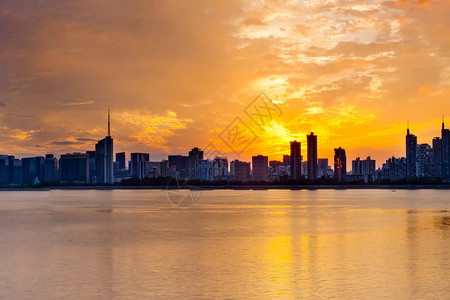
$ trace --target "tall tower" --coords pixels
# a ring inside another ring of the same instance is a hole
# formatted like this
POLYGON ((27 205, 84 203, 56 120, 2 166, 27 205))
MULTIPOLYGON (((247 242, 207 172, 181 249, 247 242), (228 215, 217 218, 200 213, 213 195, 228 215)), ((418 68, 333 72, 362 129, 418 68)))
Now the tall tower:
POLYGON ((414 134, 410 134, 409 125, 409 121, 408 124, 406 139, 406 149, 407 171, 407 177, 413 177, 417 176, 417 138, 414 134))
POLYGON ((291 143, 290 141, 290 170, 291 176, 290 174, 291 179, 296 180, 297 180, 301 179, 301 143, 296 141, 292 141, 291 143))
POLYGON ((317 137, 312 131, 311 134, 307 136, 307 178, 311 180, 315 180, 317 177, 317 157, 318 159, 317 152, 317 137))
POLYGON ((346 155, 345 150, 340 147, 336 149, 334 149, 335 153, 334 158, 334 167, 335 179, 339 182, 347 181, 346 180, 346 155))
POLYGON ((442 135, 441 139, 442 145, 441 151, 442 155, 442 180, 446 181, 450 181, 450 130, 445 128, 444 120, 444 116, 443 115, 442 125, 442 129, 441 133, 442 135))
POLYGON ((113 140, 110 133, 110 111, 108 107, 108 135, 103 139, 98 142, 95 147, 95 154, 97 183, 102 184, 114 184, 113 169, 113 140))

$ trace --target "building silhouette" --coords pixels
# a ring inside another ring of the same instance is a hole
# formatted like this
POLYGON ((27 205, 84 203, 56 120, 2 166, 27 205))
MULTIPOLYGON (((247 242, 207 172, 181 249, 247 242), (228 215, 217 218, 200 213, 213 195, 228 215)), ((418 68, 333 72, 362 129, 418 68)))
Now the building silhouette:
POLYGON ((256 156, 252 156, 252 180, 257 181, 268 181, 269 179, 268 166, 268 156, 258 155, 256 156))
POLYGON ((406 142, 406 150, 407 172, 407 177, 412 177, 417 176, 417 138, 415 135, 411 134, 409 128, 407 129, 406 142))
POLYGON ((43 181, 49 183, 53 183, 58 181, 58 161, 54 156, 53 154, 47 154, 45 157, 44 164, 44 168, 43 181))
POLYGON ((443 181, 450 181, 450 131, 449 129, 445 129, 444 120, 442 121, 441 140, 442 144, 441 151, 442 159, 441 157, 442 163, 442 175, 441 177, 443 181))
POLYGON ((108 135, 103 139, 98 142, 95 147, 96 176, 96 182, 99 184, 111 184, 114 182, 113 157, 113 140, 110 134, 110 113, 108 108, 108 135))
POLYGON ((228 178, 228 161, 226 157, 215 157, 213 161, 214 171, 214 180, 216 181, 220 181, 227 180, 228 178))
POLYGON ((376 165, 376 161, 371 159, 370 155, 365 160, 361 160, 358 156, 355 160, 352 161, 352 175, 357 176, 362 176, 360 177, 364 179, 364 182, 371 182, 375 180, 376 171, 375 170, 376 165))
POLYGON ((116 153, 116 161, 118 164, 119 171, 120 170, 125 170, 126 168, 126 156, 125 152, 118 152, 120 153, 116 153))
POLYGON ((403 179, 407 177, 407 159, 404 157, 398 158, 392 157, 392 158, 387 159, 385 164, 383 164, 381 172, 381 178, 382 180, 386 180, 395 181, 403 179))
POLYGON ((131 153, 131 168, 130 173, 131 171, 131 176, 137 178, 141 179, 145 177, 146 176, 145 171, 145 162, 148 162, 150 157, 148 153, 131 153))
POLYGON ((188 156, 176 155, 169 155, 168 157, 169 163, 175 177, 179 178, 183 178, 185 179, 189 177, 189 161, 190 161, 188 156))
POLYGON ((69 183, 90 183, 89 174, 89 155, 80 153, 73 153, 69 154, 61 155, 60 159, 61 181, 69 183))
POLYGON ((230 174, 233 180, 235 181, 242 182, 246 182, 251 180, 250 172, 251 168, 250 167, 250 163, 237 160, 235 160, 230 163, 230 174))
POLYGON ((334 149, 335 154, 334 157, 334 170, 335 178, 338 182, 342 182, 346 181, 346 155, 345 150, 340 147, 336 149, 334 149))
POLYGON ((302 175, 301 169, 301 165, 302 161, 301 156, 301 143, 296 141, 292 141, 291 143, 290 141, 290 175, 291 179, 296 180, 302 179, 301 178, 301 173, 302 175))
POLYGON ((417 176, 420 177, 429 177, 433 176, 433 156, 432 147, 428 144, 421 144, 417 146, 417 176))
POLYGON ((196 147, 189 151, 188 157, 189 155, 189 177, 191 178, 195 178, 196 176, 197 168, 201 161, 203 160, 204 152, 199 149, 199 148, 196 147))
POLYGON ((318 172, 317 171, 318 165, 317 142, 317 137, 312 131, 311 134, 307 136, 307 178, 311 180, 313 180, 317 179, 318 172))
POLYGON ((442 178, 442 139, 438 137, 434 137, 432 143, 432 161, 433 167, 432 165, 433 173, 433 177, 442 178))

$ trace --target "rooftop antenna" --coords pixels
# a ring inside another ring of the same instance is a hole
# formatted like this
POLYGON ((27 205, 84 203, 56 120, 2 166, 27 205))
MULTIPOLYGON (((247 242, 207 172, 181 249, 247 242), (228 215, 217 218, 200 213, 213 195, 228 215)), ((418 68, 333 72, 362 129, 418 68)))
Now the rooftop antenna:
POLYGON ((442 128, 444 131, 444 114, 442 114, 442 128))
POLYGON ((407 135, 411 134, 410 133, 409 126, 409 120, 407 120, 407 135))
POLYGON ((110 110, 108 106, 108 136, 110 136, 110 110))

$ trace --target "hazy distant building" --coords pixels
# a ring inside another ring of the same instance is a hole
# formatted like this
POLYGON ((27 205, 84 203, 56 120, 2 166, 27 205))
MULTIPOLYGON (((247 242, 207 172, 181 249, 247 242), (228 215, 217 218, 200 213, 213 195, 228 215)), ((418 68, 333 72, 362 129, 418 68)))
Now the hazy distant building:
POLYGON ((290 175, 291 179, 296 180, 302 179, 301 178, 301 173, 302 175, 301 168, 301 161, 302 163, 301 156, 301 143, 296 141, 292 141, 291 143, 290 141, 290 175))
POLYGON ((340 147, 336 149, 334 149, 335 153, 334 158, 334 172, 335 178, 338 182, 342 182, 346 180, 346 155, 345 150, 340 147))
POLYGON ((233 180, 235 181, 242 182, 246 182, 251 180, 250 171, 251 170, 250 163, 237 160, 235 160, 230 163, 230 174, 233 180))
POLYGON ((203 160, 204 152, 199 149, 199 148, 196 147, 189 151, 189 177, 191 178, 195 178, 196 176, 196 174, 197 168, 201 160, 203 160))
POLYGON ((252 180, 257 181, 268 181, 269 177, 268 170, 268 156, 258 155, 256 156, 252 156, 252 180))
POLYGON ((61 179, 62 182, 73 183, 90 183, 89 174, 89 155, 80 153, 73 153, 71 154, 61 155, 60 161, 61 179))
POLYGON ((318 161, 318 177, 323 178, 327 178, 329 174, 329 170, 331 170, 331 169, 328 164, 328 159, 326 158, 319 158, 318 161))
POLYGON ((407 129, 406 142, 406 149, 407 171, 407 177, 412 177, 417 176, 417 138, 415 135, 411 134, 409 128, 407 129))
POLYGON ((95 184, 97 184, 97 180, 96 163, 96 151, 86 151, 87 156, 88 154, 89 160, 89 171, 90 183, 95 184))
POLYGON ((383 164, 381 172, 381 179, 384 180, 396 181, 407 177, 407 159, 403 157, 402 158, 398 158, 392 157, 392 158, 387 159, 385 164, 383 164))
POLYGON ((119 171, 120 170, 125 170, 126 168, 126 156, 125 152, 118 152, 120 153, 116 153, 116 161, 118 164, 119 171))
POLYGON ((432 147, 428 144, 421 144, 417 146, 417 175, 420 177, 429 177, 433 176, 433 159, 432 154, 433 156, 432 147))
POLYGON ((168 157, 169 163, 175 177, 180 178, 188 178, 189 176, 189 161, 190 161, 188 156, 176 155, 169 155, 168 157))
POLYGON ((317 179, 318 174, 317 167, 318 162, 317 161, 318 157, 317 150, 317 137, 312 131, 311 134, 307 136, 307 178, 311 180, 313 180, 317 179))
POLYGON ((214 179, 214 165, 212 161, 208 159, 206 160, 201 160, 198 165, 197 167, 195 179, 203 181, 213 181, 214 179))
POLYGON ((357 176, 361 176, 362 179, 367 183, 375 180, 375 173, 376 161, 371 159, 369 155, 365 160, 361 160, 359 157, 352 161, 352 175, 357 176))
POLYGON ((44 164, 43 181, 46 182, 50 183, 57 182, 58 180, 58 161, 54 156, 53 154, 47 154, 45 157, 44 164))
POLYGON ((114 183, 114 178, 113 173, 114 175, 113 164, 114 159, 113 144, 113 140, 110 134, 110 115, 108 109, 108 135, 103 139, 98 142, 95 147, 96 156, 95 161, 96 159, 96 178, 97 184, 110 184, 114 183))
POLYGON ((8 155, 0 155, 0 185, 8 185, 10 182, 9 178, 10 176, 9 159, 8 155))
POLYGON ((137 178, 141 179, 145 177, 146 177, 145 168, 145 162, 148 162, 150 157, 148 153, 131 153, 131 176, 137 178))
POLYGON ((442 178, 442 139, 438 137, 434 137, 436 138, 433 138, 432 147, 432 156, 433 172, 433 176, 436 177, 442 178))
POLYGON ((22 158, 22 180, 23 184, 29 185, 33 185, 42 182, 43 176, 44 162, 45 158, 43 157, 32 157, 30 158, 22 158))
POLYGON ((219 181, 227 180, 228 178, 228 161, 226 157, 215 157, 213 161, 214 169, 214 180, 219 181))
POLYGON ((442 175, 441 177, 443 181, 450 181, 450 131, 449 129, 445 129, 444 122, 442 122, 441 138, 442 144, 442 149, 441 147, 442 155, 442 175))

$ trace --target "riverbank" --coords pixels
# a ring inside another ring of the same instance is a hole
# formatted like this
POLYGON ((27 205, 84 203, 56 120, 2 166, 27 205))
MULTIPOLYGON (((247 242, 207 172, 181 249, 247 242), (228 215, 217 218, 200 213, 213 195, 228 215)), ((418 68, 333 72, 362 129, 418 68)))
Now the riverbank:
POLYGON ((309 190, 332 189, 338 190, 349 189, 362 189, 360 190, 375 189, 407 190, 416 189, 450 189, 450 184, 428 185, 347 185, 342 185, 193 185, 165 186, 63 186, 41 187, 1 187, 0 191, 39 191, 62 190, 163 190, 168 189, 172 190, 176 189, 213 190, 284 190, 288 189, 293 190, 309 190))

